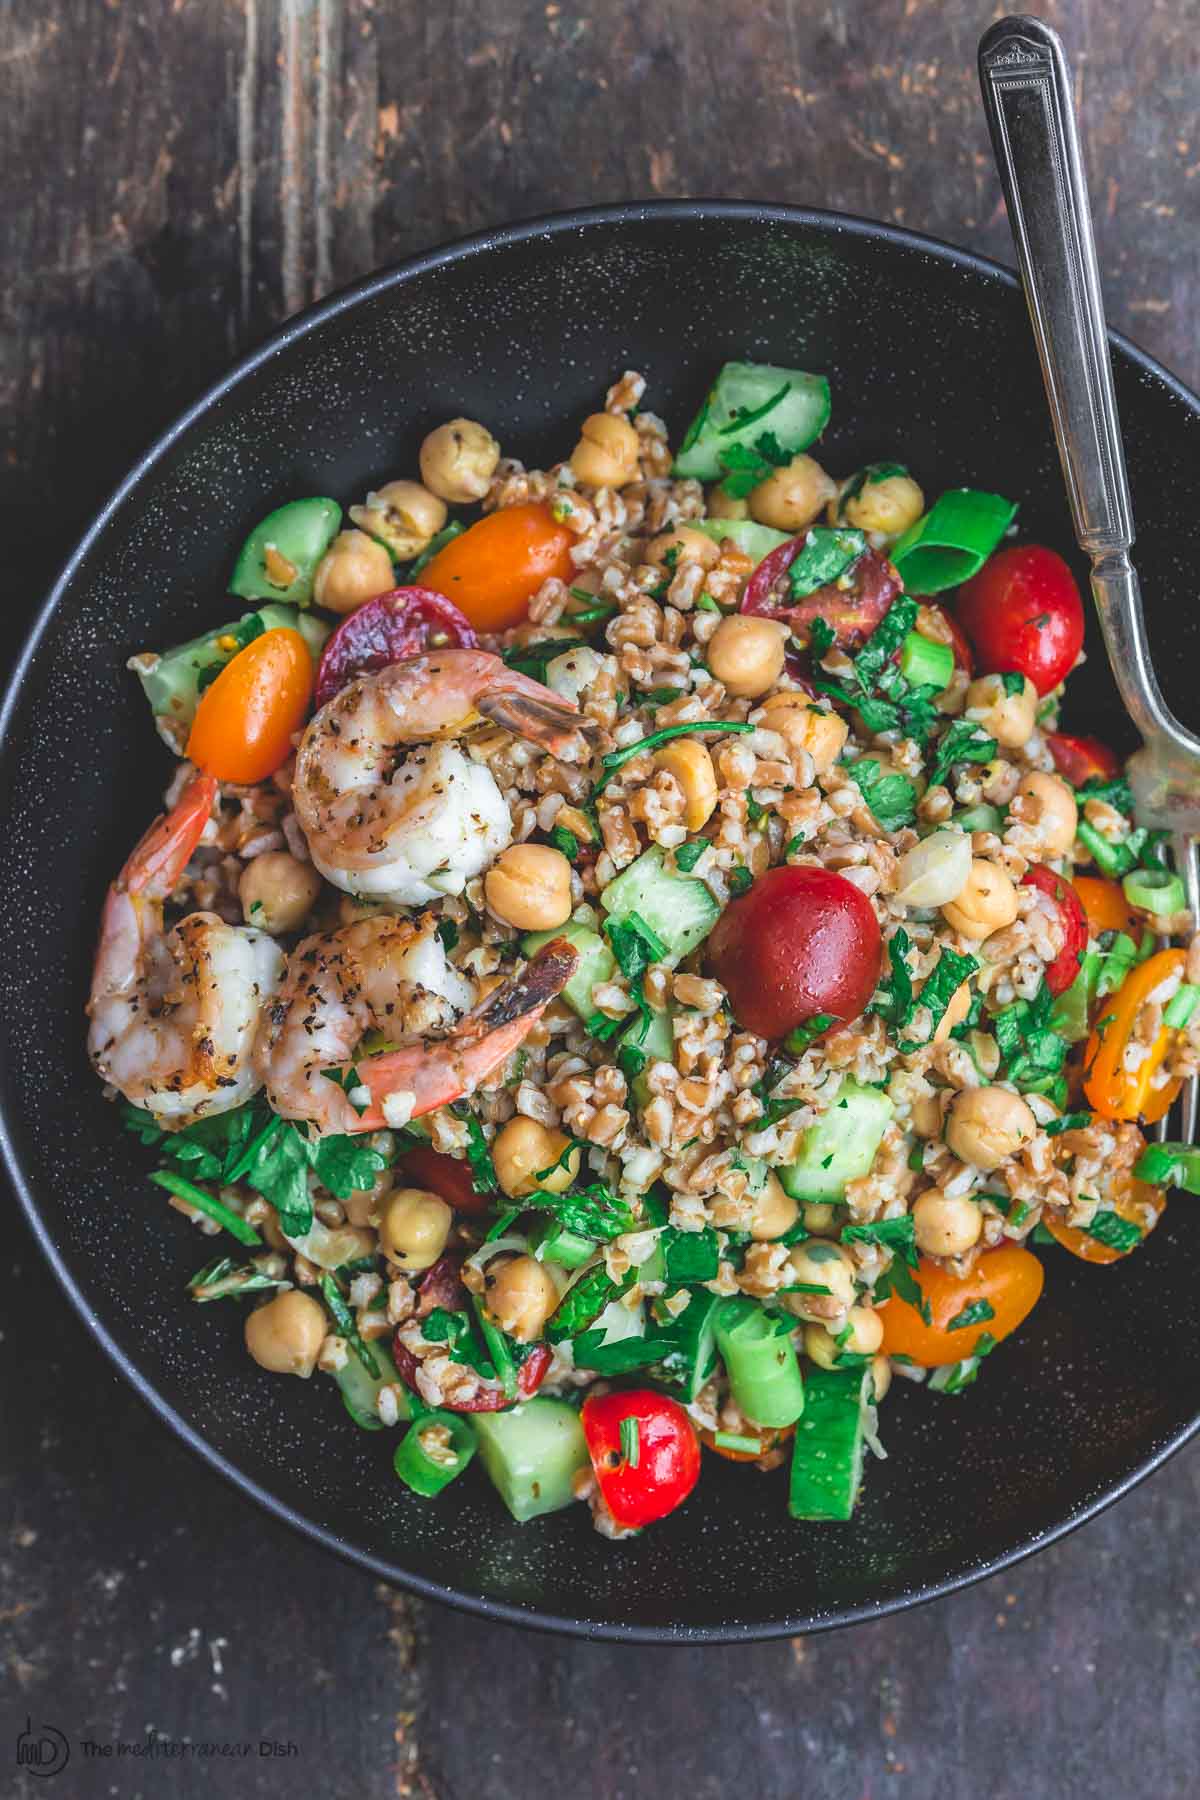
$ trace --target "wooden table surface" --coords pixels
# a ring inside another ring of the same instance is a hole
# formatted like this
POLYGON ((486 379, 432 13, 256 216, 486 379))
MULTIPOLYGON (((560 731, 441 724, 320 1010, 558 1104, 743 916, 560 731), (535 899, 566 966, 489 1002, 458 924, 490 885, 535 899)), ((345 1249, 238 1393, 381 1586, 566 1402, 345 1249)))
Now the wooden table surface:
MULTIPOLYGON (((331 1560, 258 1513, 176 1446, 100 1358, 15 1221, 7 1280, 0 1794, 315 1796, 323 1800, 668 1796, 872 1800, 891 1794, 981 1800, 1194 1796, 1200 1787, 1195 1540, 1200 1454, 1186 1453, 1119 1506, 1041 1558, 943 1603, 838 1635, 734 1649, 654 1650, 551 1640, 418 1604, 331 1560), (16 1766, 26 1716, 69 1737, 72 1762, 55 1783, 16 1766), (103 1748, 147 1738, 178 1746, 154 1762, 103 1748), (251 1756, 203 1758, 202 1745, 245 1741, 251 1756)), ((814 203, 898 221, 1012 260, 974 83, 974 43, 986 19, 964 0, 561 0, 3 0, 0 11, 0 156, 7 201, 0 227, 0 371, 10 639, 90 512, 157 428, 283 316, 367 270, 476 227, 577 203, 654 195, 719 195, 814 203)), ((1057 0, 1045 8, 1073 54, 1110 317, 1194 385, 1200 384, 1193 310, 1200 287, 1200 8, 1195 0, 1057 0)))

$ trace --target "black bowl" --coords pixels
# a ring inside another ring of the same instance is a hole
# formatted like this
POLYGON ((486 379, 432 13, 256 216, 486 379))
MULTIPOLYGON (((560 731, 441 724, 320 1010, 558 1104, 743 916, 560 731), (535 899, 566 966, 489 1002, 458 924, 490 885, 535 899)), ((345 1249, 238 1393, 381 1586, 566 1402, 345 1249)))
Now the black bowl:
MULTIPOLYGON (((1200 1408, 1200 1335, 1180 1328, 1191 1314, 1200 1256, 1185 1208, 1172 1209, 1143 1252, 1113 1269, 1094 1269, 1050 1251, 1046 1298, 965 1397, 943 1398, 899 1382, 882 1411, 889 1460, 869 1467, 864 1502, 850 1525, 810 1528, 787 1519, 784 1475, 764 1477, 708 1459, 701 1487, 683 1510, 632 1544, 613 1546, 593 1533, 583 1508, 517 1528, 483 1479, 467 1478, 435 1505, 412 1497, 390 1476, 388 1440, 353 1426, 331 1384, 266 1379, 243 1354, 239 1306, 194 1307, 182 1291, 207 1249, 144 1182, 145 1154, 120 1129, 85 1061, 82 1009, 103 888, 157 804, 169 767, 124 661, 133 650, 187 637, 218 620, 232 553, 246 529, 283 499, 317 491, 352 500, 382 477, 412 468, 422 434, 453 413, 487 419, 509 450, 534 463, 566 454, 577 422, 625 367, 646 372, 649 403, 680 431, 722 360, 745 356, 829 372, 836 402, 821 456, 836 471, 900 454, 928 489, 970 483, 1021 498, 1023 533, 1072 553, 1069 520, 1024 308, 1011 276, 988 263, 911 234, 835 215, 741 205, 666 204, 583 212, 474 238, 370 280, 291 324, 217 386, 147 454, 87 534, 39 617, 2 715, 4 808, 0 863, 10 922, 0 950, 4 1155, 37 1238, 92 1332, 162 1420, 248 1494, 326 1545, 405 1587, 513 1621, 643 1640, 733 1639, 809 1630, 871 1616, 963 1584, 1047 1543, 1125 1490, 1194 1433, 1200 1408)), ((1200 462, 1200 403, 1134 347, 1115 340, 1117 389, 1141 534, 1140 564, 1169 700, 1197 724, 1186 673, 1196 649, 1196 614, 1171 611, 1170 595, 1191 595, 1182 559, 1195 521, 1192 472, 1200 462)), ((1128 747, 1131 740, 1098 642, 1071 687, 1069 719, 1128 747)))

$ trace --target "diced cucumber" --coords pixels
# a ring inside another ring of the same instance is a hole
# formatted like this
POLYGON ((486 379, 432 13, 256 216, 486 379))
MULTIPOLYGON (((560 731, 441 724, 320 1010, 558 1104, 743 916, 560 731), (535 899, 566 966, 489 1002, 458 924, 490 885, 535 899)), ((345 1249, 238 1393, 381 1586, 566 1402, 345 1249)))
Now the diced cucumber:
POLYGON ((953 822, 966 832, 973 833, 977 831, 998 832, 1002 829, 1003 819, 1000 810, 991 804, 981 803, 964 810, 954 816, 953 822))
POLYGON ((522 941, 522 953, 531 956, 545 944, 558 937, 565 937, 579 952, 579 964, 563 990, 563 996, 583 1020, 589 1019, 595 1011, 592 995, 595 985, 611 980, 616 970, 615 959, 607 942, 592 927, 569 920, 566 925, 556 930, 527 934, 522 941))
POLYGON ((656 844, 641 855, 601 892, 601 905, 616 920, 636 912, 667 948, 662 960, 667 967, 674 967, 709 934, 719 915, 721 909, 705 884, 696 878, 669 874, 664 867, 664 849, 656 844))
POLYGON ((347 1411, 356 1424, 365 1429, 376 1430, 384 1428, 377 1409, 378 1394, 385 1385, 395 1384, 398 1389, 398 1418, 405 1421, 411 1417, 411 1410, 398 1372, 385 1340, 373 1339, 370 1348, 381 1370, 378 1377, 372 1377, 354 1353, 350 1352, 342 1368, 333 1373, 347 1411))
POLYGON ((776 1170, 785 1191, 796 1200, 838 1202, 844 1200, 846 1183, 869 1173, 885 1129, 895 1109, 887 1094, 846 1077, 828 1111, 806 1130, 798 1159, 793 1163, 776 1170))
POLYGON ((870 1367, 840 1371, 814 1366, 805 1372, 805 1406, 796 1428, 790 1478, 788 1509, 794 1519, 810 1521, 849 1521, 861 1483, 870 1367))
POLYGON ((807 448, 824 431, 831 410, 829 382, 825 377, 776 366, 746 362, 725 363, 699 414, 686 435, 672 470, 677 477, 713 481, 724 475, 721 453, 733 445, 752 447, 759 436, 769 431, 782 449, 794 455, 807 448))
POLYGON ((639 1105, 645 1106, 651 1098, 646 1071, 651 1062, 674 1062, 674 1035, 671 1012, 652 1012, 647 1019, 639 1014, 618 1040, 618 1066, 625 1067, 620 1061, 620 1049, 627 1047, 645 1058, 645 1063, 633 1078, 631 1086, 634 1097, 639 1105))
POLYGON ((159 654, 142 653, 130 659, 129 667, 138 677, 154 715, 184 732, 192 724, 202 687, 242 649, 265 631, 286 627, 300 631, 315 661, 331 629, 324 621, 285 605, 267 604, 233 622, 159 654))
POLYGON ((278 600, 304 607, 310 605, 315 571, 339 528, 343 511, 337 502, 324 496, 291 501, 269 513, 248 535, 237 558, 230 581, 230 591, 244 599, 278 600))
POLYGON ((574 1500, 573 1477, 590 1462, 579 1414, 567 1402, 547 1396, 537 1396, 507 1411, 475 1415, 480 1460, 515 1521, 522 1522, 569 1505, 574 1500))
POLYGON ((791 535, 747 519, 743 520, 703 519, 689 521, 693 527, 703 532, 719 544, 725 538, 732 539, 739 549, 753 558, 756 565, 774 550, 791 541, 791 535))

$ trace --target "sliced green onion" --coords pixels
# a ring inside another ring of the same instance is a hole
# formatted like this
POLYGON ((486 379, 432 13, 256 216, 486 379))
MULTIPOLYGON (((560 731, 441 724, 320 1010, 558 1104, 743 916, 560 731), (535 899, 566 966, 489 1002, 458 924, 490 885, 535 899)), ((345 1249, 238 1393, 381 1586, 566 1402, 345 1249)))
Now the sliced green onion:
POLYGON ((933 641, 917 631, 911 631, 905 639, 900 651, 899 664, 901 674, 912 686, 931 686, 940 691, 948 686, 954 671, 954 654, 950 645, 933 641))
POLYGON ((943 493, 931 509, 906 532, 891 550, 891 559, 901 576, 905 592, 912 595, 932 594, 962 583, 975 575, 996 547, 1017 512, 1017 504, 993 493, 964 488, 943 493))
POLYGON ((719 1431, 714 1433, 713 1442, 715 1447, 756 1456, 763 1454, 764 1444, 760 1439, 727 1432, 719 1431))
POLYGON ((530 1251, 538 1261, 554 1263, 569 1269, 581 1267, 594 1255, 598 1247, 596 1241, 570 1229, 553 1217, 543 1220, 530 1232, 528 1240, 530 1251))
POLYGON ((1083 844, 1104 876, 1114 878, 1122 876, 1132 868, 1135 858, 1124 843, 1112 844, 1086 820, 1082 820, 1077 824, 1077 840, 1083 844))
POLYGON ((804 1410, 804 1385, 788 1326, 752 1300, 727 1300, 715 1317, 716 1342, 728 1373, 733 1397, 744 1416, 761 1425, 779 1428, 795 1423, 804 1410))
POLYGON ((262 1240, 257 1231, 235 1212, 200 1188, 183 1178, 168 1171, 157 1171, 148 1176, 151 1181, 213 1219, 244 1245, 260 1248, 262 1240))
POLYGON ((678 736, 707 732, 733 734, 753 732, 756 727, 748 723, 709 720, 686 723, 653 732, 637 742, 603 756, 602 765, 605 771, 593 790, 593 798, 600 793, 610 779, 623 765, 642 753, 678 736))
POLYGON ((463 533, 466 527, 457 521, 452 521, 432 538, 426 547, 409 565, 405 573, 406 582, 411 584, 419 574, 449 542, 463 533))
POLYGON ((464 1471, 475 1454, 477 1442, 473 1428, 463 1416, 445 1411, 433 1410, 416 1419, 395 1451, 393 1465, 396 1475, 415 1493, 423 1497, 434 1497, 464 1471))
POLYGON ((1132 938, 1124 932, 1117 932, 1108 950, 1102 954, 1095 982, 1095 993, 1097 998, 1102 998, 1118 989, 1138 959, 1138 950, 1132 938))
POLYGON ((1167 1005, 1163 1014, 1163 1024, 1170 1028, 1181 1029, 1189 1023, 1200 996, 1200 988, 1184 983, 1167 1005))
POLYGON ((639 1421, 635 1416, 627 1415, 620 1420, 620 1442, 622 1459, 629 1468, 638 1468, 640 1461, 640 1442, 639 1421))
POLYGON ((1135 1165, 1133 1171, 1134 1178, 1157 1186, 1170 1186, 1191 1194, 1200 1194, 1200 1147, 1170 1142, 1149 1144, 1135 1165))
POLYGON ((472 1296, 474 1309, 489 1353, 506 1400, 514 1400, 517 1395, 517 1368, 506 1334, 495 1325, 478 1296, 472 1296))
POLYGON ((1186 906, 1186 896, 1183 882, 1179 876, 1165 869, 1153 868, 1134 870, 1124 876, 1122 886, 1126 898, 1132 906, 1156 915, 1169 915, 1180 911, 1186 906))
POLYGON ((563 615, 563 622, 579 625, 613 617, 617 609, 616 602, 596 605, 571 613, 563 615))

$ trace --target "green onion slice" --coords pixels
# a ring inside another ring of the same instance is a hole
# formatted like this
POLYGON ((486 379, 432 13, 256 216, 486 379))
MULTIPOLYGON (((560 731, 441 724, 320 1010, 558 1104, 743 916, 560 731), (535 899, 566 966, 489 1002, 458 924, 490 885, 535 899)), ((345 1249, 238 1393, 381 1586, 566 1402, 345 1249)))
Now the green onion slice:
POLYGON ((906 593, 916 595, 933 594, 962 583, 975 575, 996 547, 1017 512, 1017 504, 990 492, 964 488, 947 491, 899 540, 891 552, 891 559, 901 576, 906 593))
POLYGON ((435 1496, 467 1468, 475 1453, 477 1442, 474 1429, 463 1416, 445 1411, 432 1410, 416 1418, 394 1453, 393 1466, 396 1475, 415 1493, 423 1497, 435 1496))
POLYGON ((168 1171, 155 1171, 148 1179, 213 1219, 245 1246, 261 1247, 262 1240, 257 1231, 236 1213, 202 1189, 187 1180, 168 1171))
POLYGON ((1156 915, 1169 915, 1183 910, 1186 904, 1186 895, 1182 879, 1172 872, 1159 868, 1133 870, 1123 878, 1122 887, 1126 898, 1132 906, 1156 915))

